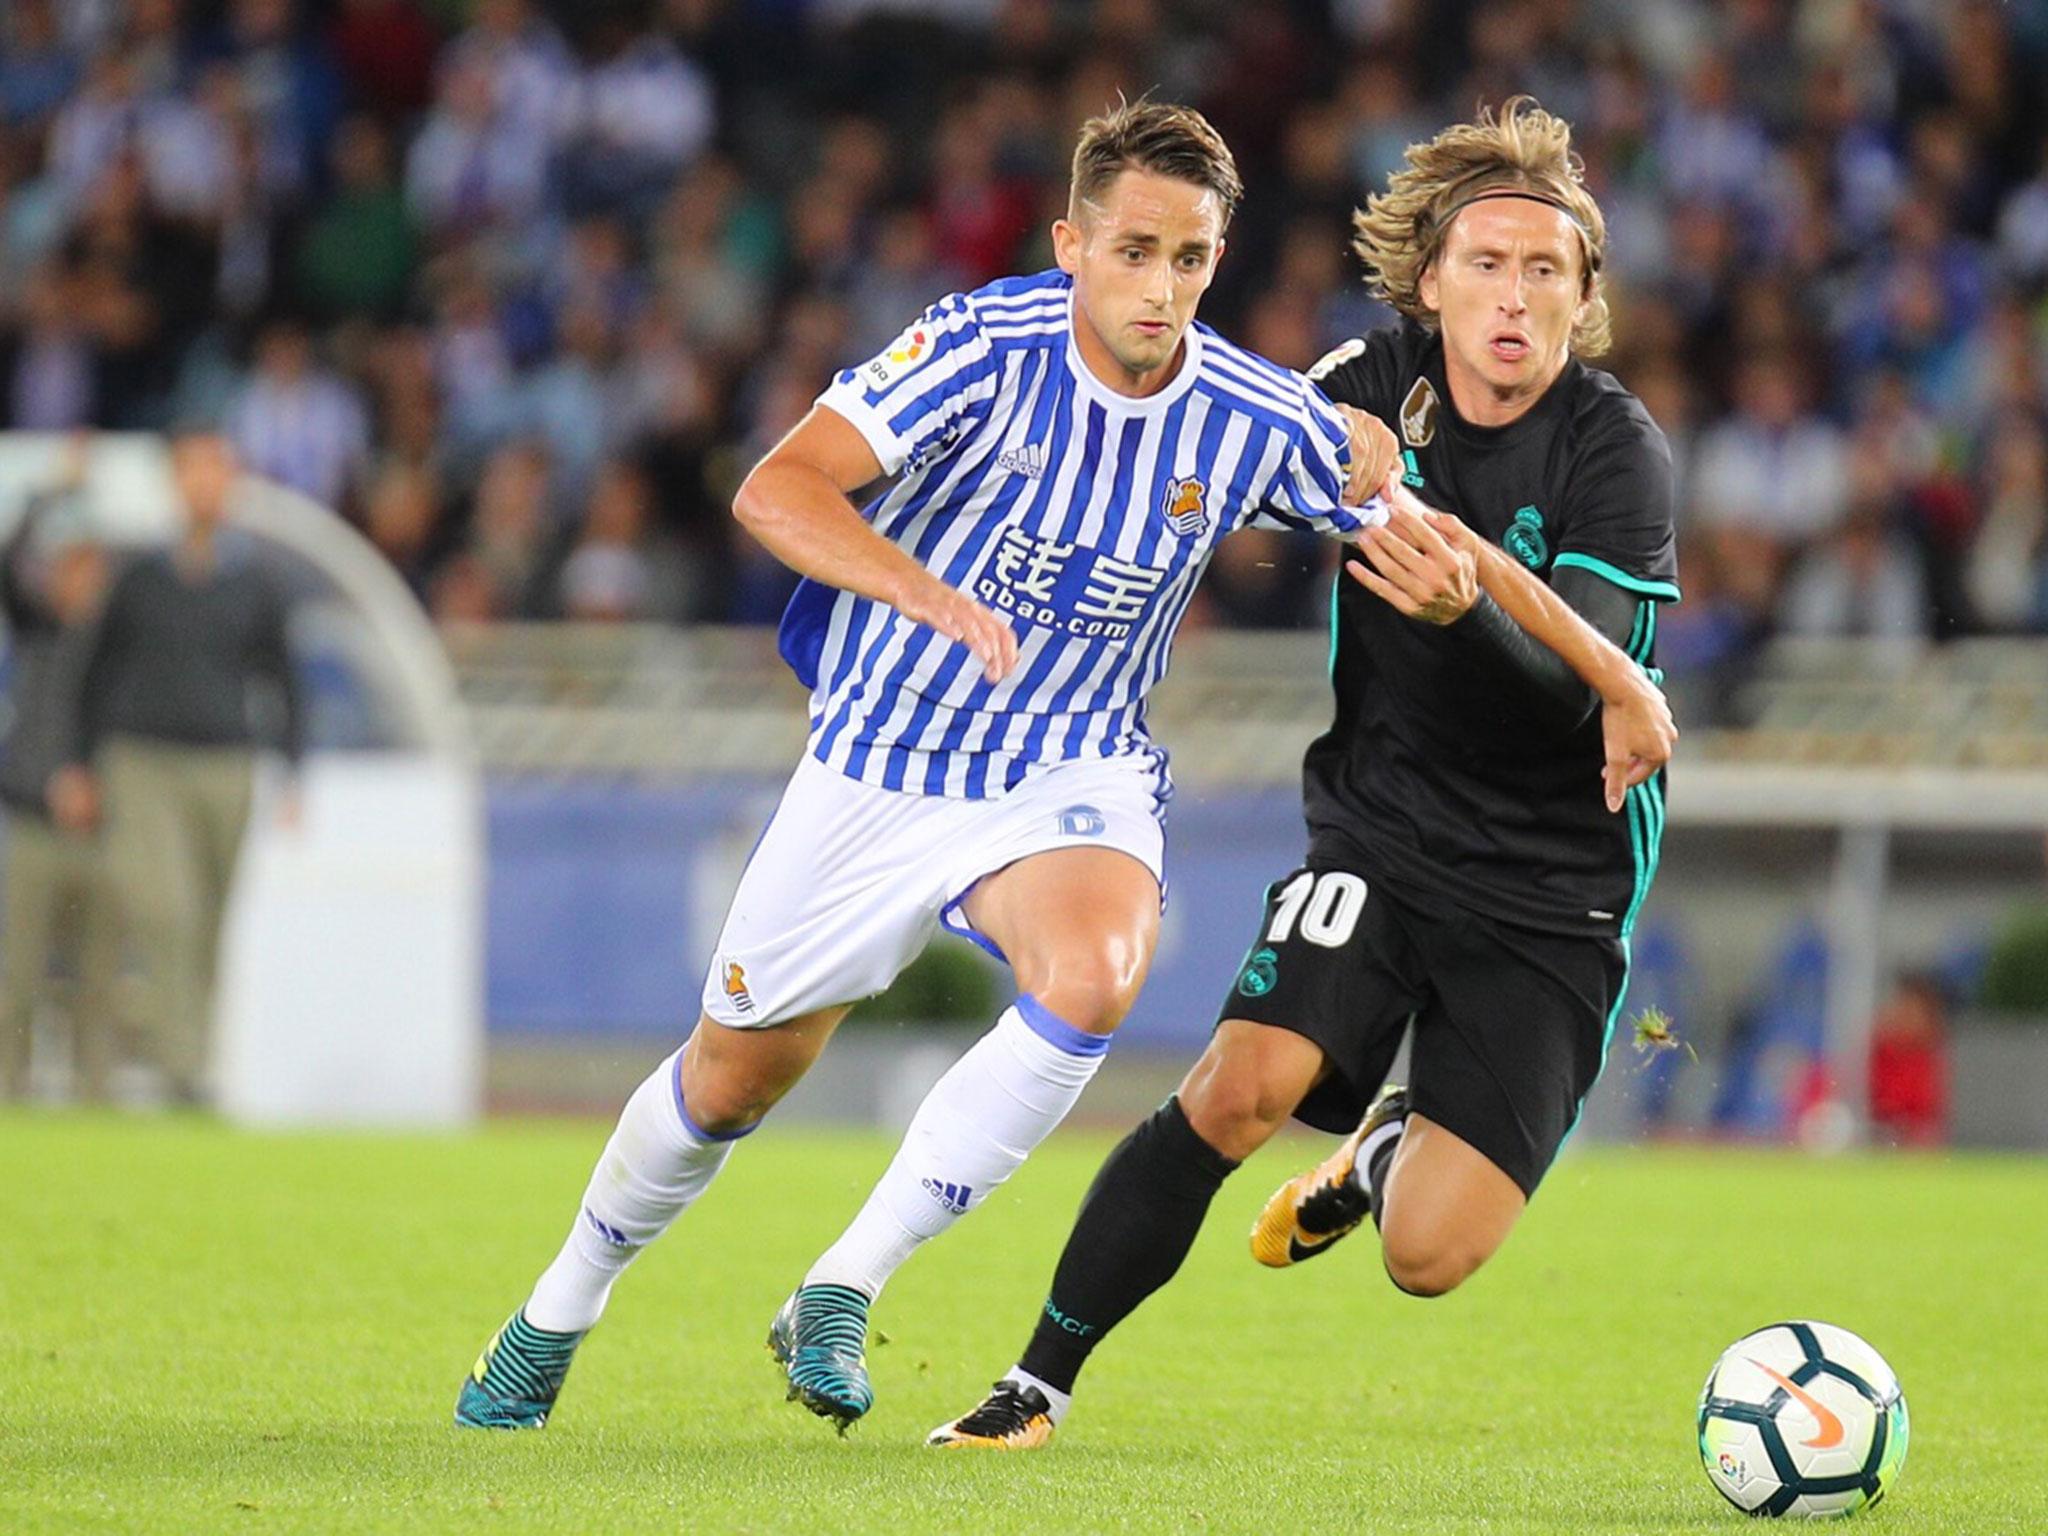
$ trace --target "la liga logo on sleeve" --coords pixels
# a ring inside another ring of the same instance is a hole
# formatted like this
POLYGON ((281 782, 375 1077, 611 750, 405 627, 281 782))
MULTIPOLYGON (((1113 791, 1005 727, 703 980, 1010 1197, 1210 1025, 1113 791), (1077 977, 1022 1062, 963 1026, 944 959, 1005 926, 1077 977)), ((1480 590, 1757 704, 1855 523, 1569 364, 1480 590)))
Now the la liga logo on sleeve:
POLYGON ((911 326, 879 356, 867 365, 865 371, 877 386, 886 387, 916 368, 931 352, 935 338, 933 328, 921 322, 911 326))

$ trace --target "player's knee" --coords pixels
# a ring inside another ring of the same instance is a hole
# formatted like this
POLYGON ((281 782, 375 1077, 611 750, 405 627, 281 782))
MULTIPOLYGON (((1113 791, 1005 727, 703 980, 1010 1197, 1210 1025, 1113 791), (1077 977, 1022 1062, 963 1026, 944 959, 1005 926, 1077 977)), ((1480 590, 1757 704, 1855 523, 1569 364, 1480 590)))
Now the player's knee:
POLYGON ((685 1089, 684 1108, 692 1124, 698 1129, 716 1136, 730 1135, 750 1128, 761 1121, 779 1098, 779 1094, 750 1093, 743 1090, 713 1091, 692 1091, 685 1089))
POLYGON ((1039 987, 1029 989, 1039 1002, 1060 1019, 1078 1029, 1098 1035, 1112 1032, 1134 1005, 1142 978, 1142 967, 1137 958, 1106 947, 1090 954, 1064 957, 1054 973, 1039 987))
POLYGON ((730 1135, 758 1124, 786 1091, 787 1083, 771 1083, 753 1074, 714 1070, 692 1070, 686 1063, 681 1082, 681 1098, 684 1114, 696 1129, 716 1135, 730 1135))
POLYGON ((1294 1106, 1289 1096, 1258 1081, 1252 1073, 1205 1069, 1210 1063, 1206 1057, 1180 1086, 1179 1095, 1184 1113, 1195 1133, 1224 1156, 1240 1163, 1264 1145, 1290 1114, 1294 1106))
POLYGON ((1423 1298, 1438 1297, 1458 1288, 1490 1256, 1475 1245, 1451 1239, 1406 1235, 1397 1230, 1382 1233, 1382 1250, 1385 1269, 1396 1286, 1408 1294, 1423 1298))

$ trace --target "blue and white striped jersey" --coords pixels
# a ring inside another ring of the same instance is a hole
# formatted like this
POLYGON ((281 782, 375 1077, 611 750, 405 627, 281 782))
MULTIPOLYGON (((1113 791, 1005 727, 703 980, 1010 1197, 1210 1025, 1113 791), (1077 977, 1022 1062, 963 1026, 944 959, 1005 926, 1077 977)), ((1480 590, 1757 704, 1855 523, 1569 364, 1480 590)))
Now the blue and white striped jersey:
POLYGON ((867 598, 804 582, 783 621, 782 653, 812 690, 810 752, 826 764, 864 783, 899 791, 979 799, 1001 795, 1038 769, 1073 760, 1141 753, 1155 766, 1161 806, 1170 791, 1164 756, 1145 730, 1146 695, 1165 673, 1172 638, 1217 542, 1256 518, 1350 534, 1385 512, 1339 504, 1350 460, 1343 417, 1312 384, 1194 324, 1188 329, 1182 366, 1164 390, 1142 399, 1118 395, 1087 370, 1072 339, 1071 278, 1055 270, 944 298, 872 362, 840 373, 819 400, 859 429, 895 482, 863 515, 928 568, 1007 618, 1020 636, 1020 662, 1009 677, 991 686, 967 649, 867 598))

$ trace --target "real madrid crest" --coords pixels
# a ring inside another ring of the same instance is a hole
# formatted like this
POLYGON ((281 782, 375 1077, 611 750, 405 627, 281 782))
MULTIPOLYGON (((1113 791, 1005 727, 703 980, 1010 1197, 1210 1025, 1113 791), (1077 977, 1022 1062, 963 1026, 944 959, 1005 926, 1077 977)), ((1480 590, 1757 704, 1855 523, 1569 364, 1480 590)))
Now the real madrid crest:
POLYGON ((1410 448, 1423 448, 1433 440, 1439 409, 1439 400, 1427 377, 1418 377, 1402 404, 1400 412, 1400 422, 1403 440, 1410 448))
POLYGON ((1504 548, 1532 570, 1540 570, 1549 557, 1549 548, 1543 529, 1543 515, 1533 504, 1517 509, 1513 521, 1505 531, 1500 542, 1504 548))

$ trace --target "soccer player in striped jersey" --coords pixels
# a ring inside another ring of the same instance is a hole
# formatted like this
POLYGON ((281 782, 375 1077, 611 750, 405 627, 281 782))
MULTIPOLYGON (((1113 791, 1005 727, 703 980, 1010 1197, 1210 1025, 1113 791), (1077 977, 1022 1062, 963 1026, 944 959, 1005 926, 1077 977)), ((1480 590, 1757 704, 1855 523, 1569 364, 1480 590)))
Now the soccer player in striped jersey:
POLYGON ((1043 1445, 1066 1410, 1080 1369, 1103 1338, 1179 1268, 1223 1179, 1292 1116, 1347 1138, 1272 1196, 1251 1233, 1254 1258, 1280 1268, 1320 1255, 1371 1218, 1388 1276, 1407 1293, 1435 1297, 1458 1286, 1505 1241, 1575 1121, 1626 998, 1629 935, 1652 878, 1663 819, 1662 748, 1638 756, 1619 749, 1597 692, 1522 623, 1521 600, 1566 602, 1607 639, 1610 659, 1649 688, 1658 606, 1677 599, 1669 448, 1645 410, 1615 379, 1578 361, 1605 348, 1609 323, 1599 281, 1605 226, 1576 172, 1567 124, 1523 100, 1408 149, 1408 165, 1355 221, 1368 280, 1406 321, 1346 345, 1311 372, 1332 395, 1400 425, 1404 484, 1462 516, 1396 516, 1368 534, 1339 586, 1333 618, 1334 721, 1303 764, 1308 845, 1302 866, 1275 881, 1208 1050, 1168 1101, 1113 1152, 1087 1195, 1020 1363, 977 1409, 932 1433, 932 1444, 1013 1448, 1043 1445), (1382 1087, 1404 1033, 1413 1027, 1410 1087, 1382 1087), (1482 577, 1496 566, 1520 573, 1521 590, 1482 577))
POLYGON ((810 744, 745 871, 719 940, 695 1032, 632 1096, 592 1178, 563 1249, 463 1384, 457 1422, 481 1426, 540 1425, 619 1273, 706 1188, 730 1152, 811 1064, 852 1002, 883 990, 942 925, 971 937, 1009 961, 1018 999, 931 1091, 872 1196, 775 1317, 769 1337, 794 1399, 845 1427, 872 1405, 863 1349, 869 1305, 908 1255, 984 1200, 1063 1117, 1094 1073, 1151 962, 1161 908, 1166 759, 1145 728, 1145 700, 1215 542, 1258 517, 1350 537, 1386 516, 1376 492, 1397 460, 1391 433, 1360 413, 1347 418, 1303 378, 1254 357, 1193 322, 1240 188, 1228 149, 1198 113, 1142 102, 1087 124, 1075 156, 1069 215, 1053 226, 1060 269, 941 300, 874 360, 843 373, 740 488, 735 513, 765 545, 806 577, 783 624, 783 653, 812 687, 810 744), (862 509, 848 497, 886 476, 893 482, 862 509))

